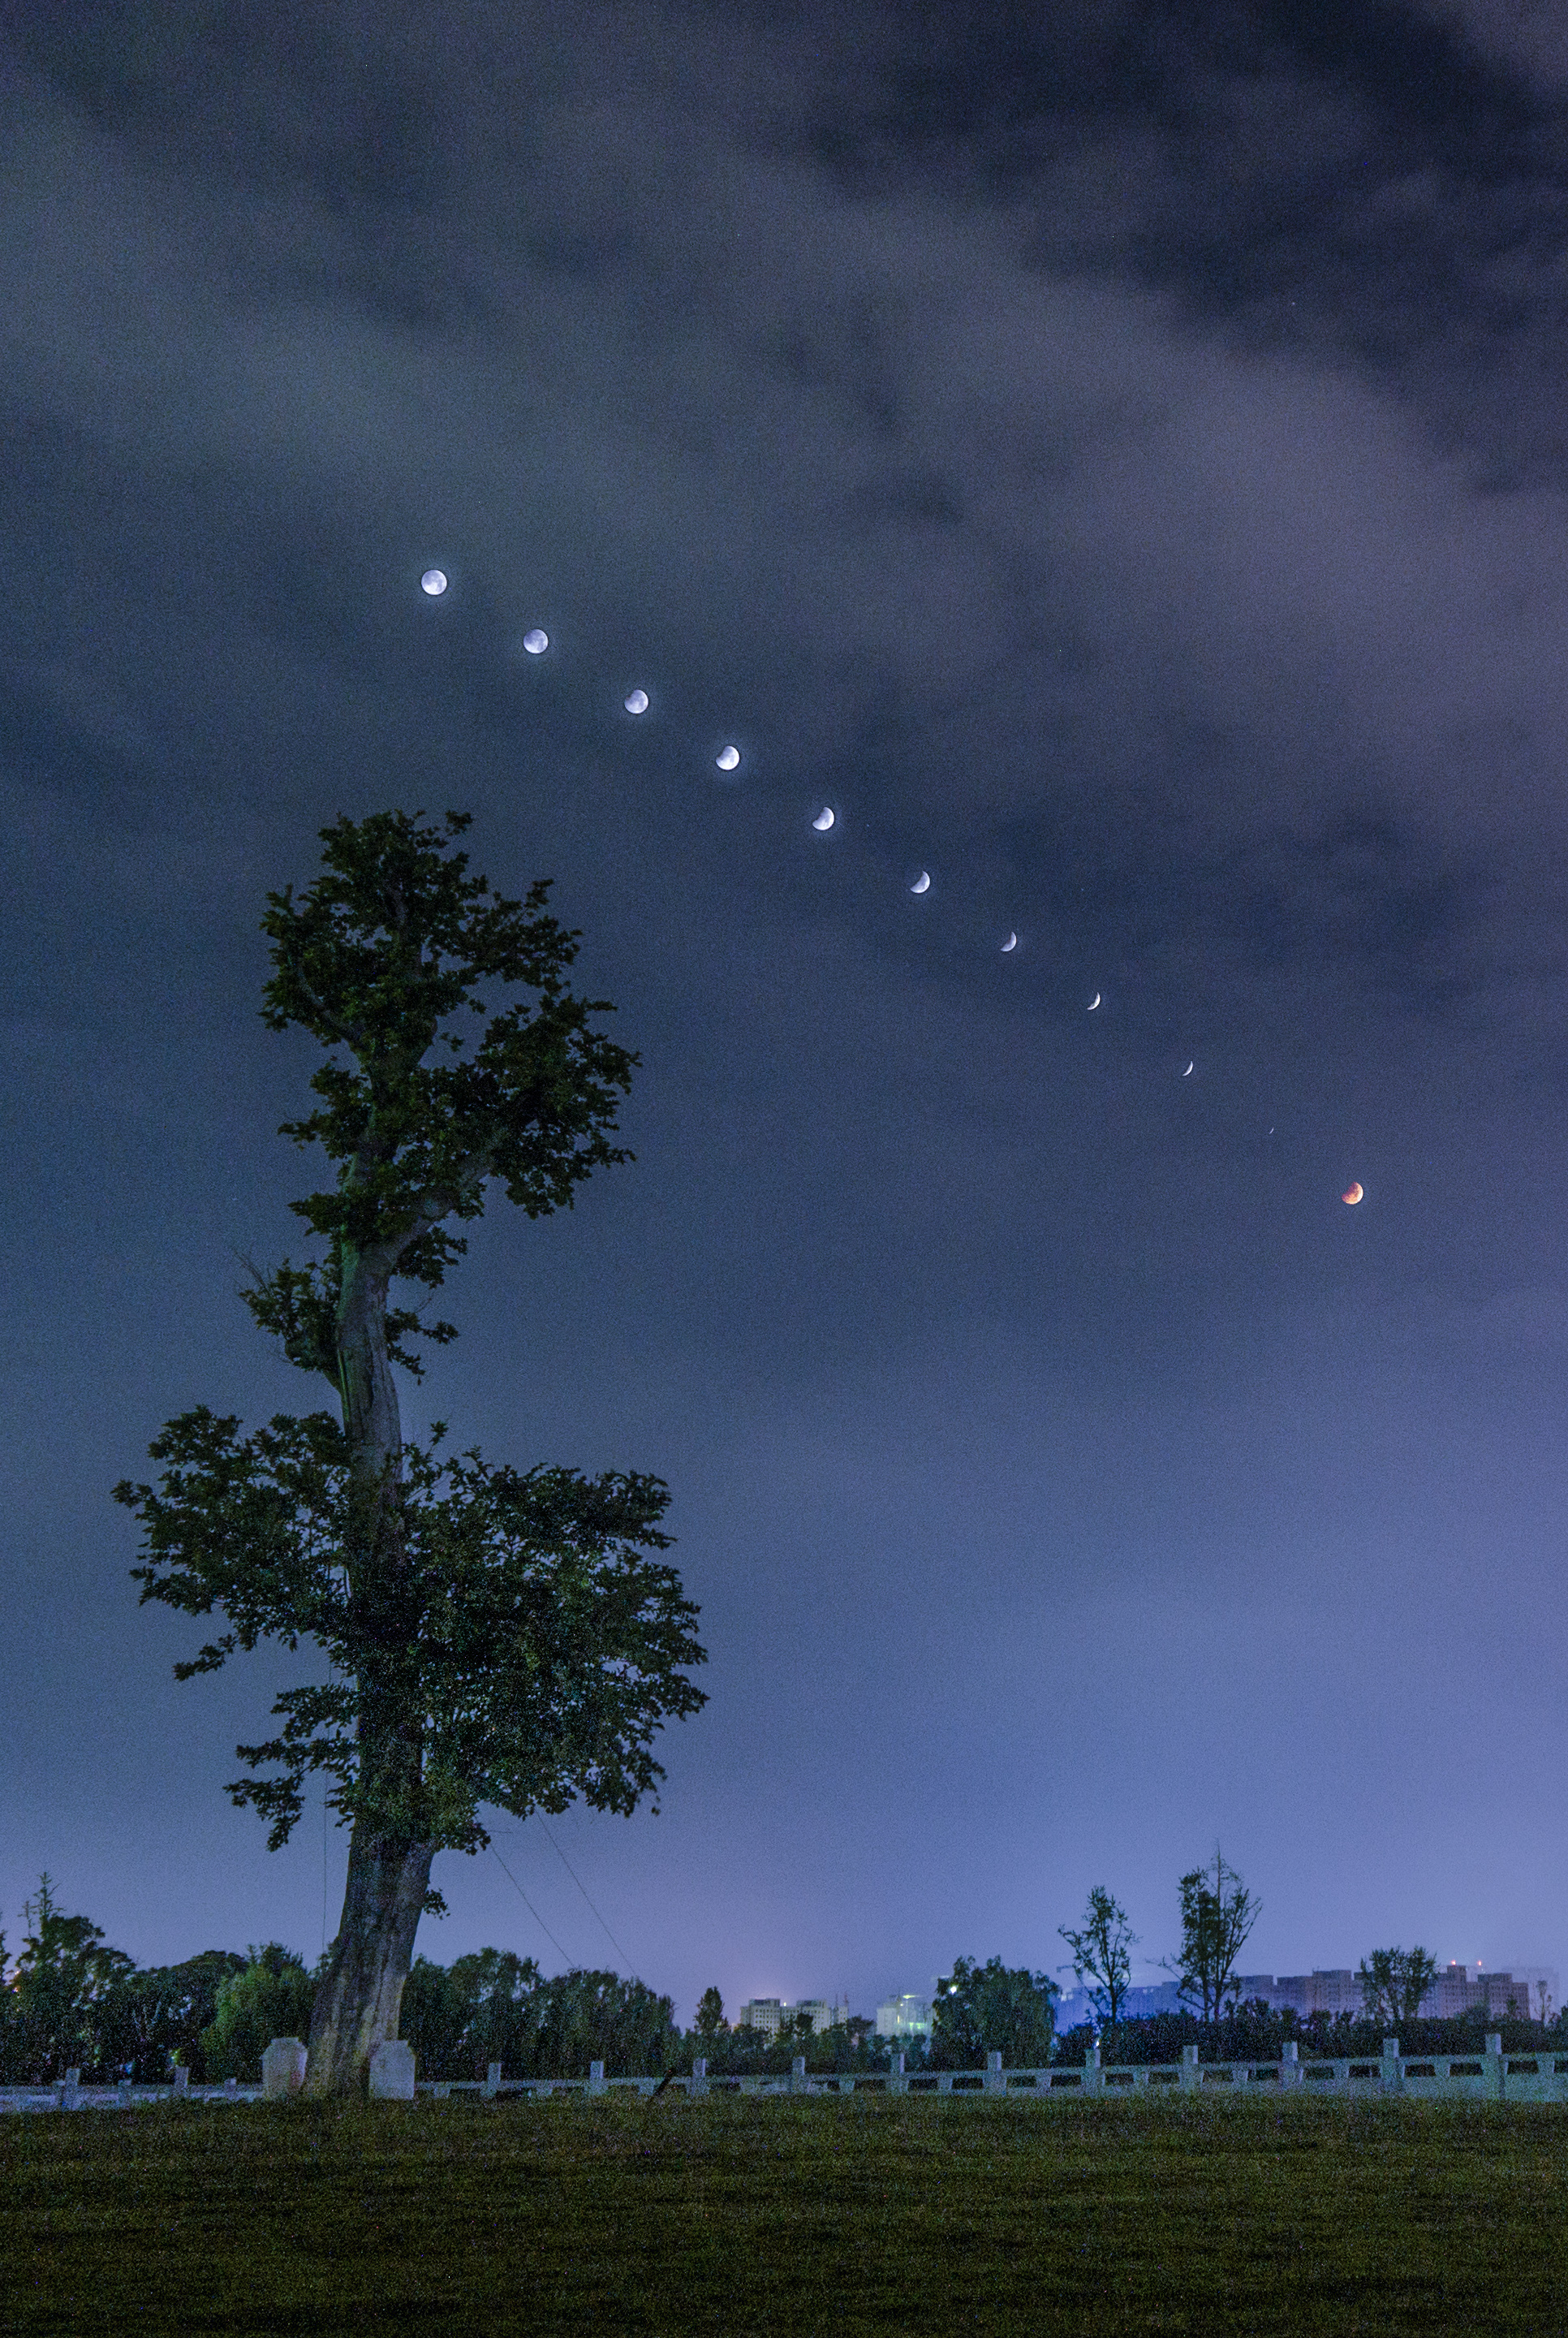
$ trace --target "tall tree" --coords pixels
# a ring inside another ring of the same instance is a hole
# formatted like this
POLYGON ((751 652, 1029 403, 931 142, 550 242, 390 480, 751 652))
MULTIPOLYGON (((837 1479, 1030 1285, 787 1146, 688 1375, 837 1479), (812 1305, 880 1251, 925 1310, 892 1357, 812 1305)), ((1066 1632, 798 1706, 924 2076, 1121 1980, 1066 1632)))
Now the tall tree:
POLYGON ((1204 1869, 1189 1871, 1179 1882, 1182 1941, 1177 1957, 1163 1960, 1177 1977, 1182 1996, 1206 2021, 1217 2019, 1241 1950, 1261 1911, 1261 1903, 1248 1890, 1217 1848, 1212 1880, 1204 1869))
POLYGON ((1007 1969, 997 1956, 982 1965, 973 1960, 957 1958, 949 1975, 939 1983, 933 2006, 931 2051, 936 2068, 977 2068, 983 2054, 999 2049, 1006 2068, 1036 2067, 1050 2059, 1058 1985, 1045 1974, 1025 1969, 1007 1969))
POLYGON ((1102 2022, 1113 2025, 1121 2019, 1121 2009, 1131 1981, 1131 1949, 1140 1938, 1130 1931, 1125 1910, 1103 1886, 1093 1886, 1080 1928, 1058 1927, 1059 1934, 1071 1950, 1072 1968, 1080 1985, 1087 1984, 1089 1997, 1102 2022))
POLYGON ((1436 1959, 1418 1945, 1408 1951, 1400 1948, 1376 1950, 1359 1965, 1357 1976, 1367 2018, 1400 2024, 1419 2019, 1421 2004, 1432 1989, 1438 1972, 1436 1959))
POLYGON ((280 1133, 328 1155, 333 1182, 290 1205, 321 1246, 316 1259, 255 1272, 245 1302, 293 1364, 329 1383, 338 1412, 279 1417, 255 1433, 202 1407, 172 1420, 150 1449, 162 1478, 115 1489, 142 1523, 142 1595, 197 1616, 220 1611, 229 1626, 177 1673, 211 1671, 264 1637, 316 1644, 331 1677, 279 1696, 277 1735, 238 1751, 252 1771, 228 1790, 269 1820, 272 1848, 287 1840, 315 1771, 350 1835, 344 1912, 313 2002, 306 2091, 337 2095, 362 2088, 374 2045, 397 2035, 403 1988, 437 1851, 485 1844, 480 1806, 560 1811, 574 1797, 629 1813, 663 1774, 650 1748, 659 1727, 706 1702, 682 1670, 704 1660, 660 1523, 669 1494, 654 1477, 491 1467, 475 1452, 442 1458, 440 1423, 426 1446, 405 1445, 394 1366, 420 1376, 418 1341, 456 1336, 399 1300, 395 1284, 439 1289, 493 1184, 532 1218, 570 1204, 583 1178, 627 1156, 612 1140, 635 1059, 593 1026, 607 1001, 578 999, 566 985, 578 938, 549 915, 544 881, 520 902, 494 892, 456 846, 469 818, 385 812, 323 830, 323 871, 305 894, 270 893, 264 919, 273 968, 261 1011, 273 1031, 302 1027, 325 1051, 310 1082, 319 1105, 280 1133))

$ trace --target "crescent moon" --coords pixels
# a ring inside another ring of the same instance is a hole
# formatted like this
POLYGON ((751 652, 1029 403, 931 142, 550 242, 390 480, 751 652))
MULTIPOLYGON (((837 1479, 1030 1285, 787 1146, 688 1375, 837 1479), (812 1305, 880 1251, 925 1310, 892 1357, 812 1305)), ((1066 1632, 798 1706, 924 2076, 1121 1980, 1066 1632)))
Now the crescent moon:
POLYGON ((1102 996, 1098 991, 1091 1002, 1087 1011, 1094 1011, 1100 1007, 1102 1001, 1102 996))
POLYGON ((913 894, 923 895, 930 889, 931 879, 928 871, 922 871, 921 876, 908 888, 913 894))
POLYGON ((1017 936, 1015 931, 1011 931, 1008 938, 1001 947, 1002 955, 1013 952, 1017 948, 1017 936))
POLYGON ((1194 1061, 1190 1061, 1181 1076, 1186 1077, 1191 1076, 1194 1068, 1194 1061))
POLYGON ((836 815, 830 806, 824 806, 821 811, 810 823, 815 830, 825 833, 834 826, 836 815))
POLYGON ((1357 1204, 1364 1199, 1364 1188, 1359 1182, 1355 1182, 1342 1195, 1343 1202, 1348 1205, 1353 1206, 1357 1204))

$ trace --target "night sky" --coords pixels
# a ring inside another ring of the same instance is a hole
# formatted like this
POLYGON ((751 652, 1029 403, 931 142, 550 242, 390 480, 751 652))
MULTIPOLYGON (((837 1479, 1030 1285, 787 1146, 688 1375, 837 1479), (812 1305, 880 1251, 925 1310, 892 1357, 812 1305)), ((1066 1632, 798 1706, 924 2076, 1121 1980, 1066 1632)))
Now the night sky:
MULTIPOLYGON (((1416 1940, 1446 1959, 1567 1965, 1562 1753, 1568 1452, 1568 33, 1558 7, 1321 5, 462 5, 460 1, 13 5, 4 25, 0 201, 6 1177, 0 1905, 14 1950, 38 1871, 143 1962, 278 1937, 315 1957, 325 1929, 319 1805, 281 1856, 221 1790, 298 1661, 270 1653, 179 1687, 198 1627, 134 1601, 135 1524, 108 1498, 167 1416, 201 1401, 250 1420, 325 1400, 272 1353, 235 1297, 244 1265, 301 1248, 287 1203, 321 1176, 274 1128, 303 1107, 311 1043, 262 1028, 264 892, 312 877, 322 823, 387 806, 472 811, 474 860, 509 893, 542 874, 641 1069, 622 1127, 637 1156, 538 1224, 495 1200, 443 1298, 463 1331, 404 1407, 498 1459, 658 1471, 708 1648, 706 1713, 665 1735, 663 1814, 552 1822, 612 1941, 537 1822, 497 1821, 495 1857, 442 1856, 419 1949, 444 1960, 479 1944, 634 1971, 677 1999, 919 1991, 960 1952, 1054 1969, 1091 1883, 1124 1899, 1150 1967, 1176 1945, 1176 1878, 1220 1843, 1264 1904, 1246 1969, 1298 1972, 1416 1940)), ((337 1929, 344 1838, 331 1837, 325 1926, 337 1929)))

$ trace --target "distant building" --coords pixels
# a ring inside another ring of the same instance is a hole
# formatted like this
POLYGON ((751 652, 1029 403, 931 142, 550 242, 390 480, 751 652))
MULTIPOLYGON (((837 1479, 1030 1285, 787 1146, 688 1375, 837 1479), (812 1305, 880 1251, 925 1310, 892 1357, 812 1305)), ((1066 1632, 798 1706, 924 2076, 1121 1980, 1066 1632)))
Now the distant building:
POLYGON ((930 1999, 912 1994, 890 1997, 877 2007, 876 2017, 876 2034, 880 2038, 897 2039, 930 2037, 932 2022, 932 2007, 930 1999))
POLYGON ((838 2000, 803 1999, 793 2003, 775 1998, 748 1999, 739 2009, 738 2026, 747 2026, 770 2038, 777 2037, 787 2020, 796 2019, 802 2015, 809 2015, 814 2033, 848 2021, 850 2014, 847 1997, 838 2000))
MULTIPOLYGON (((1291 2009, 1305 2017, 1314 2013, 1358 2017, 1365 2009, 1361 1990, 1356 1973, 1348 1969, 1318 1969, 1308 1974, 1281 1977, 1272 1982, 1272 1992, 1266 1999, 1275 2010, 1291 2009)), ((1250 1994, 1264 1995, 1261 1984, 1268 1977, 1253 1976, 1249 1982, 1250 1994)))
POLYGON ((1536 1967, 1489 1971, 1452 1961, 1439 1971, 1433 1989, 1422 2003, 1422 2015, 1450 2019, 1477 2009, 1498 2019, 1514 2018, 1550 2021, 1560 2005, 1558 1976, 1554 1969, 1536 1967))
POLYGON ((838 2000, 805 1999, 797 2001, 791 2010, 798 2020, 801 2015, 810 2015, 813 2032, 819 2032, 848 2022, 849 2016, 848 2001, 847 1997, 838 2000))

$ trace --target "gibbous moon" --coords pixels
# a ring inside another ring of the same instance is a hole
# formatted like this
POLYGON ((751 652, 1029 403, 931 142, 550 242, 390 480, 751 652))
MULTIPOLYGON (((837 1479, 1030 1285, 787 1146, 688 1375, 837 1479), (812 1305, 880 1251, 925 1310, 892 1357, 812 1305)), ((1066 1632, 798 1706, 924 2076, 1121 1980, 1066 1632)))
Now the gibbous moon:
POLYGON ((1017 934, 1014 930, 1004 944, 1000 946, 1002 954, 1007 954, 1015 950, 1017 944, 1017 934))
POLYGON ((1364 1189, 1360 1182, 1355 1182, 1342 1195, 1343 1202, 1348 1205, 1353 1206, 1359 1203, 1364 1198, 1364 1189))
POLYGON ((811 822, 813 829, 819 832, 826 832, 833 827, 836 816, 831 807, 824 806, 821 811, 811 822))
POLYGON ((640 715, 647 712, 650 704, 648 693, 641 688, 636 688, 624 700, 625 712, 633 715, 640 715))
POLYGON ((739 749, 731 744, 723 748, 716 758, 717 768, 727 772, 731 771, 738 768, 741 759, 739 749))
POLYGON ((929 890, 931 882, 929 872, 922 871, 921 876, 908 888, 914 895, 924 895, 929 890))
POLYGON ((423 592, 428 596, 436 597, 445 593, 447 588, 448 580, 446 574, 433 567, 423 574, 420 582, 423 592))
POLYGON ((1094 997, 1091 1002, 1087 1011, 1095 1011, 1101 1006, 1102 997, 1101 993, 1096 993, 1094 997))
POLYGON ((525 634, 523 639, 523 647, 530 655, 536 656, 543 654, 549 646, 549 637, 543 629, 535 627, 525 634))
POLYGON ((1190 1061, 1181 1076, 1184 1077, 1191 1076, 1194 1069, 1194 1061, 1190 1061))

